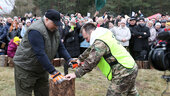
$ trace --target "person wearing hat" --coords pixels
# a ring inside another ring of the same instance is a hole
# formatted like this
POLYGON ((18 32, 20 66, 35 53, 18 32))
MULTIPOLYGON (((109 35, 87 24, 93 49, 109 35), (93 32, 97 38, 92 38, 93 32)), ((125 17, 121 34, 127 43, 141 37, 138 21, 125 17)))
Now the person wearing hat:
POLYGON ((165 28, 166 22, 166 20, 161 20, 161 28, 165 28))
POLYGON ((129 41, 131 37, 131 34, 129 29, 126 25, 126 20, 124 19, 122 19, 120 23, 121 23, 120 27, 117 28, 116 32, 115 37, 122 45, 123 46, 126 48, 129 46, 129 41))
MULTIPOLYGON (((166 42, 166 52, 170 52, 170 21, 167 21, 166 23, 166 27, 163 31, 158 34, 157 38, 159 39, 159 43, 162 44, 160 43, 164 44, 162 43, 166 42)), ((168 56, 168 59, 170 63, 170 54, 166 55, 168 56)))
POLYGON ((139 60, 142 61, 147 60, 147 55, 149 48, 148 38, 150 37, 150 32, 148 27, 146 27, 145 20, 143 17, 141 17, 138 19, 138 23, 137 21, 138 25, 135 27, 134 36, 134 43, 133 47, 134 53, 134 58, 135 60, 139 60))
POLYGON ((23 38, 26 31, 31 24, 31 22, 28 18, 25 22, 25 26, 22 27, 21 34, 20 34, 22 38, 23 38))
POLYGON ((161 28, 161 23, 157 22, 155 25, 155 27, 157 34, 158 34, 164 30, 161 28))
POLYGON ((16 36, 12 39, 11 39, 8 45, 7 53, 8 57, 13 58, 15 54, 16 50, 19 45, 20 41, 19 37, 16 36))
POLYGON ((134 53, 133 49, 134 43, 134 34, 136 30, 135 28, 136 24, 136 18, 135 17, 131 17, 129 21, 129 26, 128 26, 130 30, 131 34, 131 37, 129 41, 129 51, 132 56, 133 57, 134 57, 134 53))
POLYGON ((19 37, 16 36, 12 39, 11 39, 8 45, 7 53, 8 57, 8 62, 10 67, 11 66, 12 68, 13 64, 14 64, 12 59, 13 59, 14 56, 16 52, 16 50, 19 45, 20 41, 19 37), (12 66, 11 65, 12 63, 12 66))
POLYGON ((14 70, 15 77, 15 81, 16 95, 19 96, 32 96, 32 91, 34 91, 34 95, 37 96, 49 96, 49 80, 48 82, 49 77, 48 74, 50 74, 50 78, 56 83, 60 83, 64 80, 65 80, 64 76, 58 71, 55 68, 52 64, 51 61, 55 58, 56 54, 57 53, 65 59, 70 64, 72 64, 73 60, 68 53, 60 39, 59 30, 58 32, 58 27, 62 25, 60 21, 60 13, 54 9, 50 9, 45 13, 44 17, 36 21, 30 25, 25 34, 19 46, 18 46, 17 50, 13 59, 15 64, 15 72, 14 70))
POLYGON ((65 34, 64 42, 63 42, 65 47, 71 56, 71 57, 76 58, 80 55, 80 41, 81 43, 79 33, 80 33, 80 29, 81 25, 80 27, 79 23, 76 23, 76 19, 74 18, 72 18, 70 22, 68 28, 68 32, 66 29, 65 34))

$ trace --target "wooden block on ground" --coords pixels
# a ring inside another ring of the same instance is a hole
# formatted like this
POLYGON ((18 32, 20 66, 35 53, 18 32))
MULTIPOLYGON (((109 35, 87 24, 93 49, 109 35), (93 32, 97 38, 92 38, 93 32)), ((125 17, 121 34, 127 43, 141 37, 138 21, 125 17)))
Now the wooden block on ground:
POLYGON ((54 58, 52 62, 55 67, 60 67, 61 66, 60 62, 60 58, 55 58, 55 60, 54 58))
POLYGON ((136 60, 135 62, 137 63, 139 69, 153 69, 153 68, 149 62, 150 61, 140 61, 136 60))
POLYGON ((142 67, 142 61, 140 61, 136 60, 135 62, 137 63, 138 67, 138 69, 142 69, 143 65, 142 67))
POLYGON ((60 63, 63 67, 66 62, 64 58, 60 58, 60 63))
POLYGON ((14 65, 13 58, 9 57, 8 56, 8 61, 9 67, 14 67, 14 65))
POLYGON ((8 56, 6 55, 0 55, 0 67, 7 67, 8 65, 7 64, 8 56))
POLYGON ((150 66, 148 61, 142 61, 143 63, 143 69, 150 69, 150 66))
POLYGON ((55 67, 65 66, 63 65, 67 62, 63 59, 65 58, 55 58, 55 60, 54 58, 52 62, 55 67))
POLYGON ((64 81, 60 84, 56 84, 50 79, 49 81, 50 83, 49 96, 75 96, 75 79, 73 79, 69 81, 68 80, 64 81))

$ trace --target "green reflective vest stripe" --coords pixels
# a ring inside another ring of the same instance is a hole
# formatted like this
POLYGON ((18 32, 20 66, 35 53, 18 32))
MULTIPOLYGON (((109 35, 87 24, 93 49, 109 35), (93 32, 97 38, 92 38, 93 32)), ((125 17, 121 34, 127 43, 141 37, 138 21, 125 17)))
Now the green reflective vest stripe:
MULTIPOLYGON (((135 63, 134 59, 132 57, 126 49, 117 41, 112 33, 113 32, 108 31, 110 32, 107 32, 103 35, 97 38, 96 41, 97 39, 103 41, 109 48, 111 52, 112 56, 114 56, 116 58, 117 62, 124 66, 126 68, 133 68, 133 67, 135 63)), ((99 67, 99 68, 102 72, 107 78, 109 80, 113 79, 112 78, 112 71, 110 66, 104 58, 105 57, 102 57, 97 66, 99 67)))

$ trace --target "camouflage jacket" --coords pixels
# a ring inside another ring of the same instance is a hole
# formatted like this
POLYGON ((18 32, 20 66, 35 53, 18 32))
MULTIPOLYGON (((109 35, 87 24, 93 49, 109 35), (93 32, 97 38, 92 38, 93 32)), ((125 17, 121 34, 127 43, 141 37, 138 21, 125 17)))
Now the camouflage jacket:
MULTIPOLYGON (((84 64, 77 69, 75 73, 77 75, 75 76, 79 78, 88 72, 92 71, 93 68, 96 67, 100 60, 102 56, 103 56, 110 53, 109 47, 102 41, 98 40, 96 40, 90 47, 83 52, 83 54, 81 54, 78 58, 80 61, 84 61, 84 64)), ((125 76, 127 76, 133 72, 135 68, 136 70, 137 68, 136 63, 135 65, 132 69, 128 69, 124 67, 120 64, 116 64, 112 66, 111 65, 112 70, 112 74, 113 78, 121 78, 125 76)), ((111 56, 105 60, 108 62, 108 63, 113 62, 117 59, 114 58, 114 56, 111 56)))

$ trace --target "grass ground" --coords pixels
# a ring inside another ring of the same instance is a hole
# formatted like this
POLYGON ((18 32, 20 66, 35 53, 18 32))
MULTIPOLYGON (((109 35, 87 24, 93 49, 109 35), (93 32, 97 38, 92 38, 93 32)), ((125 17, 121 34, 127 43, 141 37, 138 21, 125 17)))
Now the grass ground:
MULTIPOLYGON (((76 79, 76 96, 105 96, 108 87, 110 82, 108 82, 106 78, 102 75, 100 71, 96 69, 93 70, 93 71, 87 74, 83 77, 80 79, 76 79)), ((163 79, 161 79, 161 76, 165 73, 155 70, 140 69, 138 74, 137 79, 136 86, 137 84, 137 89, 139 92, 140 96, 161 96, 161 94, 164 90, 166 87, 166 81, 163 79)), ((5 67, 0 67, 0 96, 15 96, 14 77, 14 70, 13 68, 5 67)), ((57 68, 56 69, 61 71, 62 72, 63 72, 63 68, 61 67, 57 68)), ((163 95, 166 96, 170 96, 170 94, 166 94, 168 95, 163 95)), ((168 92, 170 92, 170 88, 169 87, 168 92)), ((170 72, 168 72, 168 75, 170 75, 170 72)), ((73 70, 69 70, 70 72, 73 70)))

